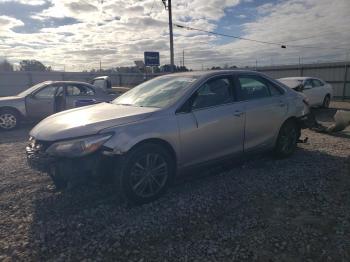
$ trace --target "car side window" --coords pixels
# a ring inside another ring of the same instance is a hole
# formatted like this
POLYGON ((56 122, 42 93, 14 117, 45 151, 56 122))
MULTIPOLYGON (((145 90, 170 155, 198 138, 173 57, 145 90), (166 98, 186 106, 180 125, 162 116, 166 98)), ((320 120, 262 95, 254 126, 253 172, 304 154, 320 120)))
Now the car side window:
POLYGON ((239 76, 238 79, 240 84, 239 88, 238 97, 240 101, 250 100, 263 98, 272 96, 270 94, 270 92, 269 87, 267 83, 258 77, 252 76, 239 76))
POLYGON ((86 86, 82 85, 76 85, 68 84, 66 88, 66 89, 67 96, 85 96, 94 95, 94 90, 86 86))
POLYGON ((270 82, 268 82, 270 92, 271 96, 279 96, 283 94, 284 93, 283 89, 282 91, 281 88, 278 87, 274 84, 270 82))
POLYGON ((313 84, 311 80, 309 79, 305 81, 304 84, 304 89, 305 87, 312 88, 313 88, 313 84))
POLYGON ((318 87, 323 86, 323 83, 320 81, 316 79, 312 79, 313 87, 318 87))
POLYGON ((35 98, 40 99, 49 99, 54 98, 56 91, 56 86, 52 85, 50 85, 45 87, 39 91, 34 94, 35 98))
POLYGON ((221 77, 209 81, 203 84, 197 91, 194 99, 192 105, 192 109, 197 110, 195 109, 200 109, 215 106, 221 105, 229 103, 233 101, 232 90, 232 86, 231 81, 229 77, 221 77))

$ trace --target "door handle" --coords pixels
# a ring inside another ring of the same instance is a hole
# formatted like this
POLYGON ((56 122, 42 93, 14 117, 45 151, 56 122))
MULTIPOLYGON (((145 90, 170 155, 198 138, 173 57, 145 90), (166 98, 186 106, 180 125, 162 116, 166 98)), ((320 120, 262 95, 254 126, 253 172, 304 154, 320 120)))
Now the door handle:
POLYGON ((236 110, 234 113, 234 116, 239 117, 243 115, 244 113, 241 111, 236 110))

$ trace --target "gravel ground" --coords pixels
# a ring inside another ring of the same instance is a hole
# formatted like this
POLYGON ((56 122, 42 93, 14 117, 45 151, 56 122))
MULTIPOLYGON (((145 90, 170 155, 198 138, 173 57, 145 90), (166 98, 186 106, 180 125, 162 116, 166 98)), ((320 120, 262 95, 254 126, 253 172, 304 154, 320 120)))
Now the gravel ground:
MULTIPOLYGON (((127 207, 113 193, 113 187, 106 185, 92 185, 83 187, 71 192, 55 192, 49 179, 40 173, 30 170, 26 164, 24 150, 29 127, 9 133, 0 133, 0 261, 73 261, 77 260, 92 261, 315 261, 350 261, 350 129, 333 136, 304 131, 303 136, 309 136, 309 143, 300 145, 295 155, 289 159, 276 161, 271 155, 255 157, 248 160, 213 167, 208 170, 198 170, 181 178, 164 197, 153 203, 138 207, 127 207)), ((319 119, 328 123, 334 110, 318 110, 319 119)))

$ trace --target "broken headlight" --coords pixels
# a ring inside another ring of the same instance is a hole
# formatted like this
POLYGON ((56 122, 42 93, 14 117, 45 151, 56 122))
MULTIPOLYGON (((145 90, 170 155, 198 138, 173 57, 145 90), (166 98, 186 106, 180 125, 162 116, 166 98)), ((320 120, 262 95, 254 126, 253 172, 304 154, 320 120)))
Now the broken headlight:
POLYGON ((63 157, 79 157, 87 155, 92 153, 96 151, 108 140, 112 137, 112 134, 104 134, 100 135, 97 135, 71 140, 62 141, 54 143, 48 148, 46 152, 52 156, 63 157))

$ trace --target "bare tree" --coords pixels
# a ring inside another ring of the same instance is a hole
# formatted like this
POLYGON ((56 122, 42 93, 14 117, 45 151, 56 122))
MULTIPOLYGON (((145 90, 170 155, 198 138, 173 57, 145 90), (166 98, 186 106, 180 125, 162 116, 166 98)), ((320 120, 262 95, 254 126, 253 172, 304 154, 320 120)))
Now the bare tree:
POLYGON ((20 63, 20 71, 51 71, 51 67, 46 67, 42 62, 35 60, 22 60, 20 63))
POLYGON ((0 71, 4 71, 8 72, 10 71, 14 71, 14 68, 12 64, 6 59, 5 59, 1 61, 0 62, 0 71))

